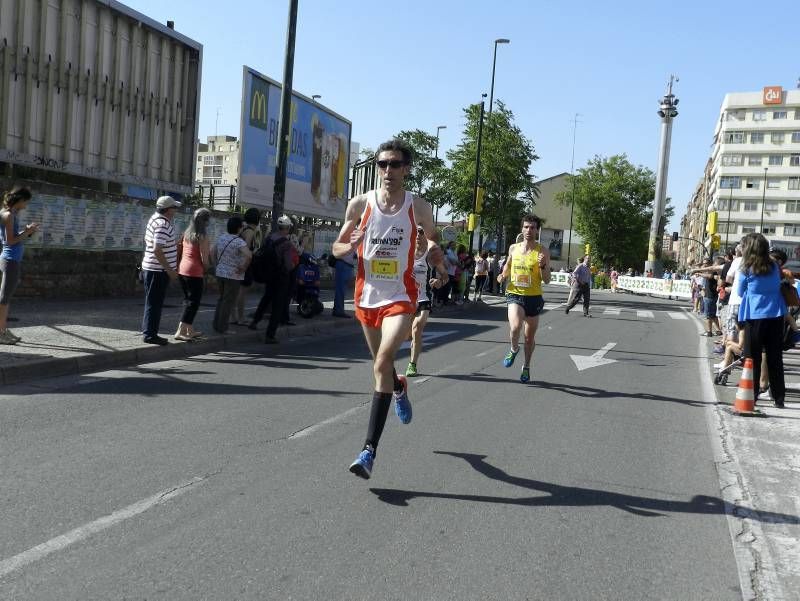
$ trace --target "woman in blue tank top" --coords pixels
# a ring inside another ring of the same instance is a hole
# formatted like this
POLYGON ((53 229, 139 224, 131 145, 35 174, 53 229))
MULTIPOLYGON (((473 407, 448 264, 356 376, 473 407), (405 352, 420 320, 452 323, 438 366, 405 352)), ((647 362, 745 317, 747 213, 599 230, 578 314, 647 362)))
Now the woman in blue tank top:
POLYGON ((2 283, 0 283, 0 344, 7 345, 13 345, 20 341, 20 337, 13 334, 7 327, 7 322, 10 300, 19 283, 21 274, 20 267, 24 249, 24 241, 35 233, 39 227, 39 223, 30 223, 21 231, 19 225, 19 212, 25 209, 32 196, 28 188, 17 186, 5 194, 3 200, 3 207, 0 211, 0 242, 2 242, 2 253, 0 253, 0 271, 2 271, 2 283))

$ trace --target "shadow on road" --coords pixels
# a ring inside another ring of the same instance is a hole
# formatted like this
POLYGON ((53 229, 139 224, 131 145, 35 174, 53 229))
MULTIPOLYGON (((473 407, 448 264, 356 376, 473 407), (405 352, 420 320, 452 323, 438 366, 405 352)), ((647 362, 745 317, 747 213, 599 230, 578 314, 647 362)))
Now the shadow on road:
POLYGON ((574 507, 603 506, 613 507, 643 517, 660 517, 670 513, 729 514, 770 523, 800 524, 800 517, 774 512, 761 512, 727 502, 719 498, 703 495, 696 495, 687 501, 674 501, 579 487, 563 486, 531 479, 513 476, 485 461, 486 455, 440 451, 434 451, 440 455, 446 455, 463 459, 474 469, 488 478, 530 490, 540 491, 547 494, 530 497, 502 497, 483 495, 471 495, 375 488, 369 488, 380 500, 390 505, 405 506, 414 498, 432 498, 535 507, 557 506, 574 507))

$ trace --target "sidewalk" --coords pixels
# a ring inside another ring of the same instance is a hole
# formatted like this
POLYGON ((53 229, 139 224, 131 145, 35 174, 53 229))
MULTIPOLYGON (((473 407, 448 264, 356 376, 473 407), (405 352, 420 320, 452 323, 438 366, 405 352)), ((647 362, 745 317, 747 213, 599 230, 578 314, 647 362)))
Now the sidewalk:
POLYGON ((726 386, 712 385, 710 381, 716 371, 710 366, 722 357, 712 353, 712 342, 707 342, 708 364, 707 377, 716 397, 717 404, 714 413, 714 422, 710 424, 723 442, 716 460, 723 488, 723 498, 732 505, 751 509, 737 513, 739 530, 734 533, 734 540, 748 550, 750 564, 757 567, 759 575, 753 581, 753 589, 761 589, 758 598, 795 599, 800 589, 800 453, 800 348, 784 352, 784 369, 786 388, 785 408, 775 408, 771 400, 758 400, 756 408, 766 414, 764 418, 737 417, 731 413, 741 374, 741 369, 733 370, 726 386), (763 516, 788 516, 782 519, 763 516))
MULTIPOLYGON (((262 320, 257 331, 250 330, 245 326, 232 325, 225 335, 216 334, 211 327, 217 296, 216 292, 206 292, 193 325, 205 336, 192 342, 174 341, 172 337, 176 330, 183 310, 183 298, 174 285, 168 293, 162 316, 160 334, 171 341, 165 346, 145 344, 140 333, 144 301, 143 295, 123 298, 76 300, 40 300, 16 299, 12 302, 8 327, 23 340, 15 346, 0 346, 0 384, 14 384, 38 379, 82 373, 213 352, 263 340, 268 319, 262 320)), ((308 320, 297 314, 295 303, 290 308, 290 318, 296 325, 279 327, 277 335, 280 341, 299 337, 331 333, 334 329, 359 327, 357 320, 331 317, 333 290, 323 289, 320 294, 326 311, 308 320)), ((257 285, 249 294, 246 301, 246 315, 252 314, 258 303, 262 289, 257 285)), ((346 295, 345 311, 353 315, 352 290, 346 295)), ((463 307, 449 307, 436 313, 445 314, 463 307)))

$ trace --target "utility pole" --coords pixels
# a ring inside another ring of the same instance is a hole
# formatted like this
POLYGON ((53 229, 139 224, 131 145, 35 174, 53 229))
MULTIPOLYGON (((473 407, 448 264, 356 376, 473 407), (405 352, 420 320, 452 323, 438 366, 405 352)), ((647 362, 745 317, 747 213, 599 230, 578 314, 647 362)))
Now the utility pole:
POLYGON ((571 259, 571 246, 573 223, 575 197, 576 183, 574 172, 574 164, 575 150, 576 134, 579 113, 575 113, 573 121, 573 135, 572 154, 571 165, 572 193, 572 198, 570 214, 570 221, 568 238, 567 251, 566 267, 569 271, 571 267, 570 257, 571 259))
POLYGON ((679 81, 677 77, 671 74, 667 92, 660 102, 660 107, 657 114, 661 117, 661 134, 658 167, 656 178, 655 195, 653 209, 653 214, 648 249, 648 256, 645 265, 645 271, 652 270, 656 278, 663 275, 663 264, 661 260, 661 220, 664 211, 666 199, 667 180, 671 139, 672 125, 673 119, 678 116, 677 106, 679 101, 672 93, 673 83, 679 81))
POLYGON ((283 84, 281 96, 279 134, 274 183, 273 200, 271 220, 271 231, 277 231, 277 220, 284 212, 284 207, 290 139, 291 98, 292 94, 296 28, 298 7, 298 0, 290 0, 285 57, 283 84))
MULTIPOLYGON (((480 159, 482 139, 483 125, 485 106, 485 97, 488 96, 484 93, 481 100, 480 109, 479 125, 477 143, 476 162, 476 166, 474 182, 473 199, 473 203, 472 212, 475 213, 477 209, 477 205, 480 171, 480 159)), ((475 230, 470 232, 469 253, 471 257, 473 254, 475 230)))

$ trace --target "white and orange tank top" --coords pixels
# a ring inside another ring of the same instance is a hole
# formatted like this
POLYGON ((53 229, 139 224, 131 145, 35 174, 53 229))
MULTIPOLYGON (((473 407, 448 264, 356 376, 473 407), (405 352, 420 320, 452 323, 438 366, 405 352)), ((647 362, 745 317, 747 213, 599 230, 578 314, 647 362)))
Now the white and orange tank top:
POLYGON ((394 214, 384 213, 378 206, 378 192, 374 190, 367 193, 367 204, 358 226, 366 232, 357 250, 358 260, 355 294, 355 304, 362 308, 376 308, 399 302, 407 302, 415 305, 417 301, 418 288, 414 273, 414 260, 417 230, 413 206, 413 195, 406 190, 402 207, 394 214))

